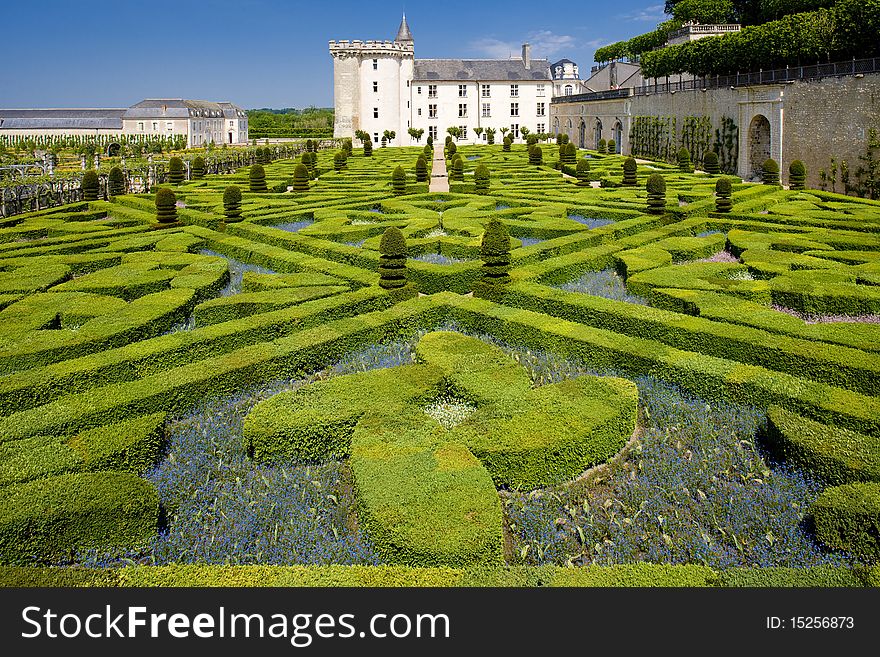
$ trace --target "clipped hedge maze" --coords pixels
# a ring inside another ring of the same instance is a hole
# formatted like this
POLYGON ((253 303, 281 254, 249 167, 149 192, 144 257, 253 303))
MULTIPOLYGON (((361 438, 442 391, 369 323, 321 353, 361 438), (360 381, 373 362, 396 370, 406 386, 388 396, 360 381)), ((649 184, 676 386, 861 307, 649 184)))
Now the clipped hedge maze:
MULTIPOLYGON (((880 491, 880 203, 835 194, 730 180, 730 207, 717 212, 716 176, 643 161, 623 172, 624 157, 581 151, 560 161, 558 146, 543 143, 540 164, 521 146, 460 146, 462 174, 446 194, 430 194, 416 167, 421 148, 377 148, 369 158, 356 151, 338 168, 334 152, 317 152, 308 188, 294 185, 298 161, 280 160, 265 165, 265 185, 252 189, 248 170, 175 184, 176 222, 160 223, 153 194, 116 196, 4 219, 0 225, 0 559, 3 582, 66 582, 70 576, 99 585, 201 581, 249 583, 277 581, 436 584, 468 581, 460 567, 508 563, 498 490, 525 491, 561 484, 618 455, 636 428, 638 393, 625 377, 654 376, 701 398, 747 404, 768 411, 761 438, 769 456, 822 482, 825 490, 805 513, 820 543, 869 565, 877 559, 880 491), (160 532, 161 498, 147 474, 164 459, 168 424, 207 399, 225 399, 277 380, 299 380, 367 347, 450 327, 617 373, 535 386, 522 366, 482 340, 443 330, 422 336, 414 363, 320 380, 258 403, 245 420, 243 440, 254 463, 345 461, 351 470, 358 524, 384 562, 406 567, 344 576, 322 569, 233 571, 194 563, 192 571, 124 569, 129 575, 52 575, 36 566, 76 561, 81 550, 137 547, 160 532), (471 296, 481 276, 481 237, 491 219, 502 222, 511 236, 510 281, 492 301, 471 296), (406 241, 407 277, 421 295, 402 301, 379 286, 380 240, 388 227, 400 229, 406 241), (442 399, 453 399, 463 417, 451 424, 427 412, 442 399), (661 174, 666 190, 655 186, 649 209, 646 181, 661 174), (589 287, 598 273, 621 286, 589 287)), ((702 585, 871 583, 879 578, 846 569, 803 575, 767 568, 763 574, 641 564, 566 573, 537 569, 471 580, 478 583, 647 584, 698 582, 702 585)))

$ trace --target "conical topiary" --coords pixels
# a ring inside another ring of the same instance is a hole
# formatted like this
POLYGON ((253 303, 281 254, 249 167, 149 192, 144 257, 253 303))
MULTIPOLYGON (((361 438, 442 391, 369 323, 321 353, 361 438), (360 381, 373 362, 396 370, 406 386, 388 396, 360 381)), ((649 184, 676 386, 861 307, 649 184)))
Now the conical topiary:
POLYGON ((261 164, 255 164, 250 167, 249 174, 249 183, 251 192, 265 192, 268 190, 266 182, 265 170, 261 164))
POLYGON ((806 168, 803 162, 799 160, 795 160, 790 164, 789 171, 789 186, 791 190, 801 190, 805 189, 806 175, 806 168))
POLYGON ((456 155, 457 151, 457 145, 451 141, 446 146, 447 157, 452 158, 456 155))
POLYGON ((99 181, 98 174, 93 170, 87 170, 83 175, 81 183, 81 188, 84 201, 94 201, 98 200, 99 192, 99 181))
POLYGON ((371 139, 367 138, 364 142, 363 147, 363 155, 366 157, 372 157, 373 151, 373 145, 371 139))
POLYGON ((398 227, 389 227, 385 231, 380 241, 379 273, 380 277, 379 284, 383 289, 392 290, 401 288, 406 285, 406 267, 407 253, 405 237, 398 227))
POLYGON ((227 221, 230 222, 240 220, 241 212, 241 206, 242 194, 240 188, 234 185, 230 185, 225 188, 223 196, 224 212, 227 221))
POLYGON ((576 170, 577 186, 589 186, 590 182, 590 167, 589 160, 582 158, 577 161, 576 170))
POLYGON ((763 163, 762 170, 762 183, 768 185, 779 185, 779 166, 777 162, 771 158, 769 158, 763 163))
POLYGON ((607 152, 607 143, 605 139, 600 139, 598 143, 598 147, 597 150, 599 154, 606 154, 607 152))
POLYGON ((679 170, 684 173, 693 173, 694 168, 689 150, 683 146, 678 152, 678 162, 679 170))
POLYGON ((184 182, 185 178, 185 168, 182 159, 178 157, 173 157, 169 159, 168 172, 168 180, 173 185, 178 185, 184 182))
POLYGON ((608 154, 616 154, 616 144, 614 140, 610 139, 607 143, 607 147, 606 149, 608 154))
POLYGON ((406 193, 406 175, 403 168, 401 166, 397 166, 393 171, 391 177, 393 191, 395 195, 401 195, 406 193))
POLYGON ((463 171, 463 162, 460 155, 456 155, 452 160, 452 164, 450 178, 454 181, 463 182, 464 178, 463 171))
POLYGON ((622 184, 626 186, 633 186, 637 185, 637 162, 633 157, 629 157, 624 161, 623 168, 623 177, 622 184))
POLYGON ((512 140, 509 136, 505 136, 503 140, 502 151, 505 152, 510 152, 511 150, 512 140))
POLYGON ((300 163, 295 166, 293 177, 293 192, 298 193, 308 192, 310 187, 309 184, 310 177, 309 172, 305 164, 300 163))
POLYGON ((416 178, 417 182, 426 182, 428 178, 427 162, 424 156, 420 154, 417 160, 415 169, 416 173, 416 178))
POLYGON ((483 195, 489 193, 490 183, 490 174, 486 165, 481 163, 476 167, 474 175, 475 187, 475 193, 483 195))
POLYGON ((572 143, 570 142, 563 145, 560 149, 560 159, 565 163, 569 165, 576 165, 577 157, 577 147, 572 143))
POLYGON ((508 230, 504 224, 496 219, 492 219, 487 223, 481 242, 481 257, 483 262, 481 282, 487 287, 496 289, 500 286, 510 282, 509 270, 510 266, 510 236, 508 230))
POLYGON ((338 172, 343 170, 346 165, 346 157, 344 151, 339 151, 334 156, 334 169, 338 172))
POLYGON ((155 198, 155 203, 157 220, 161 223, 174 223, 177 219, 176 196, 170 188, 163 188, 158 189, 155 198))
POLYGON ((126 188, 124 174, 122 170, 117 165, 111 168, 108 177, 108 192, 111 197, 120 196, 125 194, 126 188))
POLYGON ((425 156, 426 160, 432 158, 433 156, 433 148, 428 144, 427 143, 423 149, 423 155, 425 156))
POLYGON ((730 212, 732 205, 731 199, 732 187, 730 179, 725 177, 722 177, 717 180, 715 188, 716 198, 716 211, 718 212, 725 213, 730 212))
POLYGON ((205 172, 205 161, 203 157, 197 156, 192 160, 191 167, 191 178, 194 180, 198 180, 204 178, 205 172))
POLYGON ((718 154, 714 151, 709 151, 704 155, 703 162, 703 170, 710 175, 720 175, 720 164, 718 154))
POLYGON ((346 158, 351 157, 353 150, 353 144, 351 138, 347 138, 343 141, 342 148, 346 153, 346 158))
POLYGON ((650 214, 663 214, 665 211, 665 204, 666 184, 665 180, 661 174, 655 173, 649 176, 646 182, 647 196, 647 212, 650 214))
POLYGON ((540 146, 534 145, 529 151, 529 164, 534 165, 541 165, 543 162, 543 154, 542 150, 540 146))

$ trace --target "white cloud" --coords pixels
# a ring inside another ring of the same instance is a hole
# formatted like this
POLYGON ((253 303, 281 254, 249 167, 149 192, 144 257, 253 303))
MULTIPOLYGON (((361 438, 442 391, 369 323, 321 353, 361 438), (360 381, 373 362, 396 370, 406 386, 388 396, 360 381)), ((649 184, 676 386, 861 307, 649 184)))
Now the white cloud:
POLYGON ((561 53, 569 52, 577 47, 577 42, 574 36, 557 34, 547 30, 540 30, 528 34, 522 41, 504 41, 489 37, 478 39, 469 44, 470 49, 491 58, 502 59, 520 56, 523 43, 531 43, 533 57, 540 58, 550 58, 561 53))
POLYGON ((649 6, 637 11, 619 16, 622 20, 633 21, 659 22, 665 19, 664 8, 663 4, 649 6))

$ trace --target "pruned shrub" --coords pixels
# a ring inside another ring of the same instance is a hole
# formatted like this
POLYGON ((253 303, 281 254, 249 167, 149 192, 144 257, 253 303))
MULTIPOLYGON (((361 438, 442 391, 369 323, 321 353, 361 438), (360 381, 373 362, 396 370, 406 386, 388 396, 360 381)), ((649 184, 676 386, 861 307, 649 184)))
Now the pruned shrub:
POLYGON ((626 186, 633 186, 637 185, 637 163, 634 157, 628 157, 623 164, 623 177, 622 184, 626 186))
POLYGON ((597 150, 599 154, 606 154, 607 152, 607 141, 604 139, 600 139, 598 143, 598 147, 597 150))
POLYGON ((385 230, 380 241, 379 273, 380 277, 379 284, 383 289, 392 290, 402 288, 406 285, 406 266, 407 254, 405 237, 398 227, 390 227, 385 230))
POLYGON ((418 156, 415 169, 416 173, 416 178, 417 182, 425 182, 428 180, 428 176, 427 163, 425 158, 422 154, 418 156))
POLYGON ((111 168, 108 177, 108 192, 111 197, 120 196, 125 194, 126 189, 124 174, 120 167, 115 166, 111 168))
POLYGON ((456 155, 457 151, 457 147, 455 143, 451 141, 451 137, 450 140, 446 145, 447 157, 452 159, 456 155))
POLYGON ((182 159, 178 157, 173 157, 169 160, 168 171, 168 180, 173 185, 178 185, 184 182, 185 178, 185 168, 182 159))
POLYGON ((774 159, 769 158, 762 164, 762 183, 768 185, 779 185, 779 165, 774 159))
POLYGON ((510 282, 510 237, 507 227, 501 222, 496 219, 491 219, 486 225, 481 242, 481 257, 483 261, 482 274, 480 285, 476 286, 474 291, 480 296, 487 296, 491 297, 501 292, 501 287, 510 282))
POLYGON ((502 151, 505 152, 511 152, 512 138, 508 135, 506 135, 503 140, 502 151))
POLYGON ((720 163, 718 155, 715 151, 709 151, 704 155, 703 162, 703 170, 710 175, 719 175, 721 171, 720 168, 720 163))
POLYGON ((563 164, 572 165, 576 165, 577 153, 577 147, 572 143, 561 145, 559 150, 560 160, 563 164))
POLYGON ((661 174, 655 173, 649 176, 646 182, 647 196, 647 212, 650 214, 663 214, 665 211, 666 200, 665 196, 666 192, 666 183, 664 178, 661 174))
POLYGON ((83 175, 81 183, 81 188, 84 201, 94 201, 98 200, 99 192, 99 181, 98 174, 93 170, 87 170, 83 175))
POLYGON ((691 159, 690 151, 687 148, 683 147, 678 151, 678 166, 680 171, 684 173, 694 173, 694 166, 691 159))
POLYGON ((610 139, 607 143, 607 152, 610 154, 616 154, 616 144, 614 140, 610 139))
POLYGON ((196 156, 192 161, 191 166, 191 178, 194 180, 198 180, 204 178, 205 172, 205 166, 206 166, 204 158, 200 156, 196 156))
POLYGON ((239 221, 241 214, 241 206, 242 194, 240 188, 234 185, 230 185, 225 188, 223 196, 224 212, 227 221, 239 221))
POLYGON ((308 192, 310 188, 309 182, 310 178, 309 172, 305 164, 299 163, 294 169, 292 191, 298 193, 308 192))
POLYGON ((430 158, 433 158, 433 148, 428 144, 427 143, 423 149, 423 154, 426 160, 430 158))
POLYGON ((372 157, 373 151, 373 145, 371 139, 367 138, 363 143, 363 155, 366 157, 372 157))
POLYGON ((393 191, 395 195, 401 195, 406 193, 406 174, 401 166, 397 166, 392 172, 391 179, 393 191))
POLYGON ((529 164, 534 165, 539 165, 543 164, 543 154, 542 150, 540 146, 534 145, 529 151, 529 164))
POLYGON ((831 549, 849 551, 860 557, 872 560, 880 559, 880 483, 854 483, 825 489, 810 508, 815 526, 816 535, 821 542, 831 549))
POLYGON ((464 178, 463 169, 463 161, 460 155, 456 154, 452 161, 450 177, 451 180, 459 182, 463 182, 464 178))
POLYGON ((537 145, 538 141, 537 136, 533 134, 529 134, 526 139, 526 143, 528 146, 532 146, 537 145))
POLYGON ((265 170, 261 164, 255 164, 250 167, 249 174, 249 184, 251 192, 264 192, 268 191, 266 180, 265 170))
POLYGON ((475 192, 478 194, 486 194, 489 192, 490 184, 490 173, 488 167, 482 163, 477 166, 474 174, 475 188, 475 192))
POLYGON ((585 158, 582 158, 576 162, 576 169, 577 186, 589 186, 590 180, 590 165, 589 160, 585 158))
POLYGON ((795 160, 790 164, 789 171, 789 186, 791 190, 801 190, 805 189, 806 175, 807 171, 803 162, 799 160, 795 160))
POLYGON ((724 213, 730 212, 732 205, 731 197, 732 193, 732 187, 730 179, 725 177, 722 177, 717 180, 715 188, 716 200, 716 211, 724 213))
POLYGON ((338 172, 342 171, 346 165, 346 157, 345 152, 341 151, 334 154, 334 169, 338 172))
POLYGON ((161 223, 174 223, 177 219, 176 196, 170 188, 163 187, 156 192, 155 203, 157 220, 161 223))

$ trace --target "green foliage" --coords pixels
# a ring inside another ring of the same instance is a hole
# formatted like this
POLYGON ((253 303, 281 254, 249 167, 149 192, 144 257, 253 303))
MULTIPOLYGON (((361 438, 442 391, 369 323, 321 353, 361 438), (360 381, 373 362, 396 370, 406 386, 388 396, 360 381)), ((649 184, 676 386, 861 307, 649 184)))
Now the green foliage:
POLYGON ((626 186, 633 186, 637 185, 637 163, 634 157, 628 157, 623 164, 623 177, 622 184, 626 186))
POLYGON ((531 148, 528 153, 529 164, 534 165, 543 165, 543 153, 541 147, 536 145, 531 148))
POLYGON ((457 147, 450 137, 450 141, 446 144, 445 148, 446 152, 448 158, 453 159, 457 152, 457 147))
POLYGON ((649 158, 672 162, 676 155, 676 146, 677 142, 675 117, 637 116, 633 120, 630 136, 630 151, 633 156, 649 158))
POLYGON ((664 46, 668 39, 668 33, 680 27, 680 23, 676 21, 667 21, 658 26, 656 30, 633 38, 628 41, 617 42, 597 49, 594 55, 594 62, 607 62, 622 59, 633 59, 638 57, 642 54, 664 46))
POLYGON ((481 281, 483 285, 495 289, 510 282, 510 236, 506 226, 496 219, 491 219, 486 225, 481 242, 481 255, 483 262, 482 277, 481 281))
POLYGON ((460 155, 456 154, 452 160, 451 168, 449 176, 452 181, 462 182, 464 180, 463 167, 463 161, 460 155))
POLYGON ((340 172, 345 168, 347 159, 344 151, 339 151, 334 156, 334 167, 335 171, 340 172))
POLYGON ((172 223, 177 221, 176 194, 169 188, 162 188, 158 189, 155 196, 156 219, 161 223, 172 223))
POLYGON ((397 166, 393 171, 391 176, 392 188, 395 195, 401 195, 406 193, 406 175, 402 167, 403 166, 397 166))
POLYGON ((617 153, 615 141, 613 139, 609 139, 607 142, 607 152, 610 154, 615 154, 617 153))
POLYGON ((803 162, 799 160, 795 160, 791 162, 789 169, 789 186, 791 190, 801 190, 805 189, 806 173, 806 168, 803 162))
POLYGON ((426 182, 428 179, 428 174, 427 163, 424 155, 421 153, 417 159, 415 168, 416 174, 416 178, 417 182, 426 182))
POLYGON ((779 185, 779 166, 777 162, 771 158, 769 158, 762 164, 762 183, 768 185, 779 185))
POLYGON ((717 175, 721 172, 718 155, 715 151, 708 151, 703 158, 703 170, 710 175, 717 175))
POLYGON ((367 134, 367 138, 363 142, 363 153, 364 157, 372 157, 373 153, 373 145, 372 140, 367 134))
POLYGON ((563 164, 570 165, 576 165, 577 155, 577 147, 572 143, 561 145, 559 150, 560 154, 560 159, 563 164))
POLYGON ((242 194, 240 188, 234 185, 229 185, 224 190, 223 196, 224 214, 227 221, 235 221, 240 219, 241 213, 241 206, 242 194))
POLYGON ((179 185, 185 181, 185 168, 182 159, 178 157, 172 157, 169 161, 168 168, 169 182, 173 185, 179 185))
POLYGON ((598 143, 598 145, 597 150, 599 154, 607 154, 607 143, 605 139, 600 139, 598 143))
POLYGON ((205 172, 205 168, 206 164, 204 158, 200 156, 196 156, 192 161, 191 166, 191 176, 193 180, 199 180, 204 178, 205 172))
POLYGON ((490 187, 490 173, 486 165, 481 163, 476 168, 474 173, 475 189, 475 193, 483 195, 488 194, 490 187))
POLYGON ((108 177, 108 194, 112 197, 120 196, 125 194, 126 188, 124 173, 120 167, 115 166, 111 168, 108 177))
POLYGON ((296 165, 293 176, 293 193, 301 193, 308 192, 310 187, 309 183, 310 177, 307 166, 301 163, 296 165))
POLYGON ((259 193, 268 191, 266 180, 265 170, 261 164, 252 164, 249 170, 249 187, 251 192, 259 193))
POLYGON ((263 109, 247 111, 249 135, 253 138, 263 139, 268 138, 294 138, 301 137, 332 138, 333 132, 334 112, 332 108, 321 108, 310 107, 302 109, 287 108, 279 110, 263 109))
POLYGON ((880 559, 880 483, 853 483, 825 489, 810 509, 815 525, 816 534, 820 541, 829 548, 849 551, 859 556, 872 560, 880 559))
POLYGON ((647 199, 647 212, 650 214, 663 214, 665 211, 666 197, 665 199, 666 189, 666 182, 663 176, 657 172, 649 176, 646 181, 647 199))
POLYGON ((732 193, 732 187, 730 179, 722 177, 717 180, 715 187, 716 201, 716 211, 724 213, 730 212, 732 205, 731 197, 732 193))
POLYGON ((512 138, 508 135, 506 135, 503 140, 502 151, 505 152, 510 152, 512 143, 513 142, 512 138))
POLYGON ((672 13, 674 19, 682 23, 693 22, 703 24, 725 24, 735 22, 734 7, 732 0, 682 0, 674 5, 672 13))
POLYGON ((407 255, 406 240, 401 230, 393 226, 386 229, 380 242, 379 284, 383 289, 392 290, 403 288, 406 284, 407 273, 406 268, 407 255))
POLYGON ((485 130, 487 137, 487 145, 494 145, 495 141, 495 137, 496 131, 494 128, 486 128, 485 130))
POLYGON ((83 174, 81 186, 84 201, 95 201, 98 199, 99 191, 99 181, 97 173, 92 170, 88 170, 83 174))
POLYGON ((692 164, 690 153, 687 148, 682 147, 678 152, 678 163, 679 171, 686 173, 693 173, 694 169, 693 162, 692 164))
POLYGON ((582 187, 589 186, 590 180, 590 164, 588 158, 582 158, 577 161, 576 170, 577 185, 582 187))

